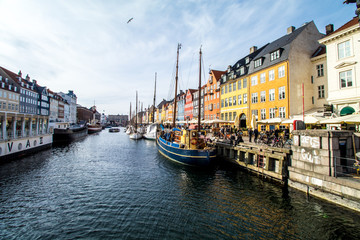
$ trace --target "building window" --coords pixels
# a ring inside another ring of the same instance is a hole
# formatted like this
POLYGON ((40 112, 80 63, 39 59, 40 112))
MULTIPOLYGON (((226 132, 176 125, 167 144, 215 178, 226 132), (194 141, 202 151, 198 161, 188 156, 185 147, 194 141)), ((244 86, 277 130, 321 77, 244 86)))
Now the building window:
POLYGON ((260 100, 261 102, 265 102, 266 100, 266 91, 261 91, 260 94, 260 100))
POLYGON ((236 118, 236 112, 233 112, 233 120, 237 119, 236 118))
POLYGON ((228 99, 226 97, 225 102, 225 107, 228 107, 228 99))
POLYGON ((232 86, 231 82, 228 86, 229 90, 229 93, 232 92, 232 86))
POLYGON ((279 110, 279 117, 282 118, 286 118, 285 107, 280 107, 279 110))
POLYGON ((314 96, 312 96, 312 104, 314 104, 314 96))
POLYGON ((256 116, 256 119, 258 119, 258 110, 256 109, 257 110, 253 110, 252 109, 251 114, 256 116))
POLYGON ((254 63, 254 67, 256 68, 262 65, 262 58, 255 60, 254 63))
POLYGON ((242 87, 241 86, 241 80, 238 80, 238 89, 239 91, 242 87))
POLYGON ((233 106, 236 106, 236 96, 233 96, 233 106))
POLYGON ((234 82, 233 85, 233 91, 236 91, 236 82, 234 82))
POLYGON ((313 84, 313 76, 311 76, 311 84, 313 84))
POLYGON ((350 40, 347 41, 339 44, 338 45, 338 59, 343 59, 341 58, 349 57, 350 55, 350 40))
POLYGON ((221 113, 221 120, 224 120, 224 113, 221 113))
POLYGON ((261 109, 261 118, 262 120, 266 119, 266 109, 261 109))
POLYGON ((270 89, 269 92, 269 101, 274 101, 275 99, 275 89, 270 89))
POLYGON ((257 103, 258 101, 258 93, 252 93, 251 98, 251 102, 253 103, 257 103))
POLYGON ((228 100, 229 106, 232 106, 232 97, 229 97, 229 102, 228 100))
POLYGON ((324 76, 324 73, 323 64, 318 64, 320 65, 316 65, 317 72, 317 76, 320 77, 324 76))
POLYGON ((228 85, 225 85, 225 94, 228 93, 228 85))
POLYGON ((324 85, 320 85, 319 87, 318 85, 318 97, 319 99, 324 98, 325 98, 325 92, 324 85))
POLYGON ((281 86, 283 87, 279 87, 279 100, 285 99, 285 86, 281 86))
POLYGON ((278 68, 278 77, 280 78, 285 77, 285 66, 282 66, 278 68))
POLYGON ((273 61, 279 58, 280 58, 280 50, 279 49, 275 51, 270 54, 270 61, 273 61))
POLYGON ((221 102, 221 106, 223 109, 224 105, 224 99, 222 99, 221 102))
POLYGON ((352 87, 352 70, 350 70, 348 71, 340 72, 340 88, 352 87))
POLYGON ((269 118, 275 118, 275 108, 270 108, 269 111, 269 118))
POLYGON ((260 76, 260 83, 265 83, 266 79, 266 73, 261 73, 260 76))
POLYGON ((257 76, 253 76, 252 78, 251 76, 251 86, 257 85, 258 83, 257 76))
POLYGON ((269 73, 269 81, 271 81, 275 79, 275 75, 274 70, 270 70, 269 73))
POLYGON ((229 112, 229 121, 232 121, 232 112, 229 112))
POLYGON ((240 69, 240 75, 244 75, 245 73, 245 68, 242 66, 240 69))
POLYGON ((246 78, 244 79, 243 80, 243 88, 247 88, 247 78, 246 78))
POLYGON ((247 104, 247 94, 243 94, 243 104, 247 104))
POLYGON ((242 95, 240 95, 242 94, 238 95, 238 105, 241 105, 242 103, 242 95))

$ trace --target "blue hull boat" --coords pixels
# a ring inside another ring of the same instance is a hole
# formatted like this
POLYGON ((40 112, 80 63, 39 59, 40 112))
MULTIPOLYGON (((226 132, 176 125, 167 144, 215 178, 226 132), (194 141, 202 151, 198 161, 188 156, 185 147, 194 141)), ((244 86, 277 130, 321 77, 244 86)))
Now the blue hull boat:
POLYGON ((171 160, 179 163, 194 166, 207 166, 211 164, 215 160, 216 156, 216 148, 192 149, 186 149, 178 143, 172 142, 167 141, 160 136, 157 139, 157 143, 159 152, 166 157, 171 160))

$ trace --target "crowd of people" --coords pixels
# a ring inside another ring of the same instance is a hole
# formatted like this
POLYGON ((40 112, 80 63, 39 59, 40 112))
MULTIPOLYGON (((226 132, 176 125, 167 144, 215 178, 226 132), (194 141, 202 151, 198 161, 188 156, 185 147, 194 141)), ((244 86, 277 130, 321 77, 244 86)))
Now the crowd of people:
MULTIPOLYGON (((227 126, 222 126, 220 129, 219 134, 219 138, 222 139, 229 139, 232 145, 236 145, 242 142, 244 142, 243 137, 243 131, 240 129, 235 128, 237 127, 227 126)), ((251 142, 257 143, 260 137, 263 138, 270 139, 274 138, 279 139, 279 135, 281 131, 278 127, 272 130, 260 133, 257 128, 253 129, 248 127, 247 131, 248 141, 251 142)), ((283 137, 285 141, 290 138, 290 134, 289 129, 287 126, 283 131, 283 137)))

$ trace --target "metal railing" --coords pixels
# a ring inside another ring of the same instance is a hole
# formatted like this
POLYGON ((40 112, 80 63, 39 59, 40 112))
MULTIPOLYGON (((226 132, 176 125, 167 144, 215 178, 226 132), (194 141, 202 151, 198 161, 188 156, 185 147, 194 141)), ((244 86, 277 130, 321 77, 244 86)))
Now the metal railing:
POLYGON ((352 158, 336 157, 334 157, 334 176, 337 177, 346 177, 359 178, 360 176, 360 160, 352 158))

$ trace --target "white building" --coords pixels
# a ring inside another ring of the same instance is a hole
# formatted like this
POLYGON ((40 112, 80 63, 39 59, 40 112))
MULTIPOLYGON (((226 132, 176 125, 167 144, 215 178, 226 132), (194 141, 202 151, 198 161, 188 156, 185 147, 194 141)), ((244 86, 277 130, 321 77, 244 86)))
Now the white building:
POLYGON ((323 38, 319 40, 320 43, 326 45, 327 51, 327 65, 328 87, 328 96, 327 101, 334 106, 335 113, 338 115, 343 115, 350 114, 354 112, 359 112, 360 108, 359 106, 360 100, 360 27, 358 17, 354 17, 354 18, 336 30, 335 31, 331 31, 323 38))
MULTIPOLYGON (((73 91, 71 90, 69 90, 67 94, 63 93, 62 92, 58 93, 61 97, 65 99, 65 100, 69 105, 69 110, 70 114, 69 121, 71 123, 76 123, 77 121, 77 98, 73 91)), ((67 110, 67 106, 63 106, 66 108, 64 110, 66 115, 67 110)))

